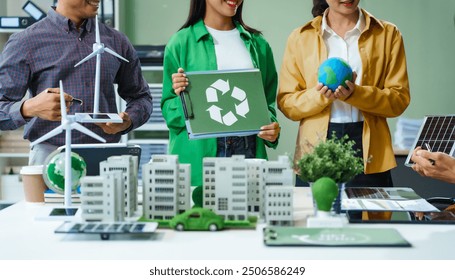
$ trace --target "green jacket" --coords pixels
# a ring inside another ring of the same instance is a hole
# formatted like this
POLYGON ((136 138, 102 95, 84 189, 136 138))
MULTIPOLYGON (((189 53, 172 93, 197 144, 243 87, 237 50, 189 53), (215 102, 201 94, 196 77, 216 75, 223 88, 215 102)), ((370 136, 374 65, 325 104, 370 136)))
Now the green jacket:
MULTIPOLYGON (((179 163, 191 163, 192 186, 202 186, 202 161, 204 157, 216 157, 216 138, 189 140, 180 99, 174 92, 172 85, 172 74, 177 72, 179 66, 186 71, 218 70, 213 39, 205 27, 204 22, 201 20, 194 25, 179 31, 171 37, 165 49, 163 81, 163 93, 161 101, 161 109, 169 130, 169 154, 175 154, 179 156, 179 163)), ((265 39, 260 34, 251 34, 240 25, 236 24, 242 39, 250 53, 254 66, 261 71, 271 122, 277 122, 276 113, 277 73, 271 48, 265 39)), ((265 145, 274 149, 279 142, 270 143, 257 137, 257 143, 256 158, 267 158, 265 145)))

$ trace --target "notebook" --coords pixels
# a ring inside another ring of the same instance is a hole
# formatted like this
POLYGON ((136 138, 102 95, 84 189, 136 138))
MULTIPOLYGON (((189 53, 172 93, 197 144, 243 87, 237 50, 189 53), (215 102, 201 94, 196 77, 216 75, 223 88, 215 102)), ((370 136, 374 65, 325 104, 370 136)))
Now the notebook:
POLYGON ((406 187, 351 187, 345 189, 342 194, 342 198, 341 209, 346 211, 353 210, 384 211, 400 211, 435 212, 439 212, 439 210, 416 193, 412 188, 406 187))
POLYGON ((269 124, 271 122, 262 82, 261 74, 259 69, 241 69, 243 70, 209 71, 186 72, 186 74, 189 80, 189 84, 185 92, 180 95, 185 116, 188 134, 190 139, 211 138, 215 137, 236 136, 244 136, 257 134, 260 130, 261 126, 269 124))

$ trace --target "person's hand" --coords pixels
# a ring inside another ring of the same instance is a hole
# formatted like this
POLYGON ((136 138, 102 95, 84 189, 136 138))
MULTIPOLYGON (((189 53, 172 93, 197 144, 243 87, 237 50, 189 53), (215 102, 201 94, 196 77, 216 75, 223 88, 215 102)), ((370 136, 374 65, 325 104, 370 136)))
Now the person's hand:
POLYGON ((123 122, 121 123, 114 123, 110 122, 104 123, 97 123, 95 124, 102 128, 105 133, 110 134, 116 134, 123 131, 127 129, 132 125, 132 121, 129 116, 127 112, 122 112, 118 115, 122 118, 123 122))
POLYGON ((414 151, 412 157, 411 155, 411 160, 415 163, 412 165, 412 169, 417 172, 422 176, 429 176, 427 175, 430 169, 434 169, 435 167, 434 166, 435 162, 433 158, 431 156, 432 153, 428 151, 424 150, 420 147, 417 147, 414 151))
POLYGON ((173 85, 172 86, 176 95, 180 95, 181 92, 185 90, 186 86, 188 86, 188 79, 185 74, 183 68, 179 68, 177 73, 172 74, 172 81, 173 85))
POLYGON ((319 91, 320 94, 331 100, 332 100, 336 99, 333 92, 326 86, 321 83, 318 83, 317 87, 316 85, 316 90, 319 91))
MULTIPOLYGON (((59 88, 48 88, 43 91, 34 97, 29 99, 24 102, 21 108, 21 113, 24 118, 30 118, 37 117, 46 120, 53 121, 57 121, 61 120, 60 90, 59 88)), ((67 112, 69 112, 69 108, 71 104, 73 97, 70 95, 65 93, 64 96, 66 103, 67 112)))
POLYGON ((270 142, 275 142, 281 130, 281 128, 277 122, 273 122, 273 123, 261 127, 261 131, 259 132, 258 137, 270 142))
POLYGON ((334 92, 331 90, 326 86, 319 82, 317 86, 316 85, 316 90, 327 98, 331 100, 340 99, 344 99, 348 97, 353 93, 355 88, 355 84, 354 81, 356 80, 357 76, 356 72, 353 72, 353 74, 352 81, 347 80, 345 82, 348 87, 349 88, 346 88, 340 85, 334 92))
POLYGON ((349 97, 354 91, 355 87, 355 85, 354 81, 356 80, 357 76, 356 72, 353 72, 353 74, 352 81, 346 80, 345 82, 348 88, 346 88, 340 85, 335 91, 334 93, 334 97, 337 99, 345 99, 349 97))
POLYGON ((439 152, 431 152, 424 150, 420 147, 417 147, 414 151, 411 159, 414 163, 412 168, 421 175, 445 181, 451 183, 455 183, 455 158, 452 157, 445 153, 439 152))

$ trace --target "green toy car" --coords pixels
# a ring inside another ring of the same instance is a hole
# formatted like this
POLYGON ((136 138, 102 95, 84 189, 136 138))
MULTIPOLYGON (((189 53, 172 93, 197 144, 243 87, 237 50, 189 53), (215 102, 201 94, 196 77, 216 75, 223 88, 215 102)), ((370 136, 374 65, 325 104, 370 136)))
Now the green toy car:
POLYGON ((215 231, 220 230, 224 228, 224 222, 223 218, 219 216, 215 213, 208 209, 200 208, 193 208, 188 210, 183 213, 176 216, 169 221, 169 226, 179 231, 188 230, 203 230, 215 231))

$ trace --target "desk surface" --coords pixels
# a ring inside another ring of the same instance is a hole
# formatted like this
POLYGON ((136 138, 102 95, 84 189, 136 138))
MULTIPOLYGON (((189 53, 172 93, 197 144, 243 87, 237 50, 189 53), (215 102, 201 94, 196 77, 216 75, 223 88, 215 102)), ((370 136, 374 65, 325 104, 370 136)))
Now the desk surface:
MULTIPOLYGON (((123 259, 136 260, 183 260, 209 259, 218 260, 280 260, 371 259, 405 259, 409 260, 422 259, 455 259, 455 225, 398 225, 384 224, 356 225, 350 224, 349 227, 367 227, 371 228, 392 227, 397 228, 400 232, 414 247, 409 248, 311 247, 268 247, 263 244, 262 237, 262 229, 264 225, 259 225, 256 230, 226 230, 218 232, 178 232, 171 230, 158 229, 155 235, 135 239, 124 237, 113 237, 107 241, 100 240, 99 235, 81 234, 74 235, 68 234, 55 234, 54 230, 63 223, 59 221, 41 221, 35 219, 36 213, 46 207, 56 207, 47 205, 33 205, 22 201, 18 203, 0 211, 0 259, 18 260, 27 259, 68 260, 72 259, 83 260, 94 260, 98 259, 109 260, 123 259)), ((295 201, 297 223, 302 224, 306 216, 312 212, 308 188, 295 188, 296 192, 295 201)))

